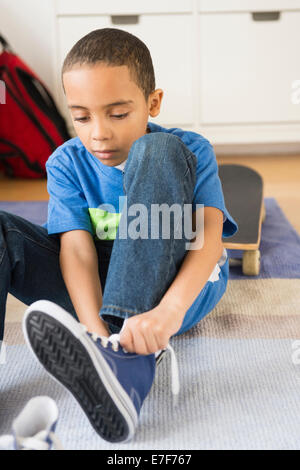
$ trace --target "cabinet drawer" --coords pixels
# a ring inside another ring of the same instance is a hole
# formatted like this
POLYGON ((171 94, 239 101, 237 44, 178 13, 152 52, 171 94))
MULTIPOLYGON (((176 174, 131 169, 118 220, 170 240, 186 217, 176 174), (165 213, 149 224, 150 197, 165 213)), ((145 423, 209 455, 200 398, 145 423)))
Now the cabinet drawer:
POLYGON ((232 0, 198 0, 198 11, 207 13, 208 12, 232 12, 273 11, 279 10, 279 11, 300 9, 300 0, 232 0))
MULTIPOLYGON (((113 27, 125 30, 139 37, 148 47, 152 57, 156 79, 156 88, 161 88, 165 91, 161 112, 155 121, 165 125, 189 124, 193 123, 194 117, 193 109, 192 54, 192 35, 193 27, 192 15, 179 14, 177 15, 140 15, 138 24, 123 24, 119 26, 111 23, 111 17, 106 15, 87 17, 58 17, 58 48, 59 52, 58 63, 59 71, 67 53, 75 43, 86 34, 93 30, 106 27, 113 27)), ((64 105, 64 114, 70 122, 66 105, 64 105)))
POLYGON ((200 104, 201 118, 202 123, 275 123, 300 121, 300 108, 291 102, 292 84, 300 75, 299 47, 300 41, 300 12, 282 12, 278 21, 253 21, 251 13, 203 14, 198 16, 199 36, 199 55, 201 62, 200 74, 201 86, 201 100, 200 104))
POLYGON ((139 0, 88 0, 56 0, 56 15, 63 15, 110 14, 120 15, 121 14, 134 14, 157 13, 165 13, 192 12, 193 8, 192 0, 152 0, 151 2, 147 2, 139 0))

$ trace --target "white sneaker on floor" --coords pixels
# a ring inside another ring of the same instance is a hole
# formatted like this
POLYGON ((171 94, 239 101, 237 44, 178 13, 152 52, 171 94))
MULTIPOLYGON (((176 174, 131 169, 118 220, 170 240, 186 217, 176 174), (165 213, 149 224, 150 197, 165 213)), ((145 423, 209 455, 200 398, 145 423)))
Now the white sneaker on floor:
POLYGON ((49 397, 45 396, 38 396, 29 400, 19 415, 14 420, 12 424, 12 435, 6 435, 0 436, 0 448, 8 450, 12 448, 16 450, 50 450, 52 447, 56 450, 63 450, 60 442, 54 433, 58 417, 58 410, 55 401, 49 397))

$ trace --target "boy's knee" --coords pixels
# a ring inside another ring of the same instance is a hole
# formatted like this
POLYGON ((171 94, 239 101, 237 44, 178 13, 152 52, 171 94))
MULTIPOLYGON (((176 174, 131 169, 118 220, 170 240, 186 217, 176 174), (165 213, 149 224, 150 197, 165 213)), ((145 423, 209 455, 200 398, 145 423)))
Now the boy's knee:
POLYGON ((143 155, 147 156, 149 153, 154 153, 156 158, 156 162, 160 162, 165 163, 169 158, 174 161, 174 154, 181 156, 183 162, 190 158, 196 165, 196 158, 179 137, 173 134, 162 132, 155 132, 153 133, 146 134, 134 142, 131 148, 131 154, 136 156, 140 159, 143 155))
POLYGON ((140 150, 144 150, 149 147, 151 148, 160 149, 166 147, 176 147, 184 145, 182 141, 175 135, 163 132, 155 132, 146 134, 141 137, 134 142, 132 146, 132 150, 137 148, 140 150))
POLYGON ((3 210, 0 210, 0 223, 2 224, 8 220, 10 215, 9 213, 3 210))
POLYGON ((0 237, 1 249, 2 247, 3 241, 3 237, 5 237, 5 235, 7 224, 9 214, 6 212, 2 210, 0 210, 0 237))
POLYGON ((20 233, 22 229, 19 227, 17 221, 16 223, 16 218, 18 218, 19 217, 14 214, 3 210, 0 210, 0 229, 4 232, 8 232, 6 231, 13 229, 17 229, 20 233))

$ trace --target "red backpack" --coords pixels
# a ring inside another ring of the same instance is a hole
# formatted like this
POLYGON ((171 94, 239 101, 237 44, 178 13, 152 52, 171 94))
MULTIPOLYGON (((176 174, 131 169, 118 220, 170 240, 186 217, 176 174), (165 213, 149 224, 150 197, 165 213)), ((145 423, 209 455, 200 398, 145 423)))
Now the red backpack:
POLYGON ((42 178, 46 177, 45 163, 53 151, 65 141, 71 138, 68 132, 65 121, 59 112, 47 88, 28 66, 13 52, 4 38, 0 34, 0 171, 4 171, 5 175, 9 177, 30 178, 42 178), (1 44, 4 49, 1 54, 1 44))

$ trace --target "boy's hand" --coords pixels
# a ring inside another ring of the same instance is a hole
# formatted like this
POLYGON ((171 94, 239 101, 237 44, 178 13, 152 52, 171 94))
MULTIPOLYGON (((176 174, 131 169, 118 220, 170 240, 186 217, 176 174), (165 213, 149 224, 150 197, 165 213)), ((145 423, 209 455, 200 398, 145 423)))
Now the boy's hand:
POLYGON ((159 305, 151 310, 141 314, 133 316, 127 320, 124 329, 120 335, 120 344, 128 352, 144 355, 152 354, 167 347, 170 337, 176 333, 179 330, 183 320, 183 317, 176 312, 167 309, 159 305))

